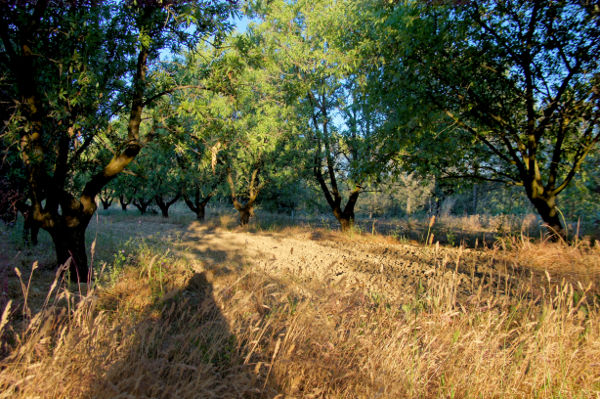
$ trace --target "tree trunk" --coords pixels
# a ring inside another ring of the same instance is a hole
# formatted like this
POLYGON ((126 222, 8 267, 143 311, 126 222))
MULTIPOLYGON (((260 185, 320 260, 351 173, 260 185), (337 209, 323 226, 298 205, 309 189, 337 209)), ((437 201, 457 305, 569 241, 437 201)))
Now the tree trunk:
POLYGON ((85 246, 85 227, 80 226, 76 228, 60 227, 53 229, 50 233, 55 246, 58 266, 63 265, 70 259, 69 270, 71 281, 78 282, 86 282, 90 281, 92 276, 90 274, 85 246))
POLYGON ((260 168, 255 168, 252 173, 250 180, 249 195, 248 199, 245 204, 240 201, 236 193, 235 186, 232 175, 230 170, 228 171, 227 180, 230 187, 232 200, 234 207, 240 213, 240 225, 243 226, 248 225, 250 217, 254 216, 253 206, 262 187, 264 182, 257 185, 256 183, 260 168))
POLYGON ((169 217, 168 211, 168 207, 161 207, 159 205, 159 209, 160 208, 162 217, 167 218, 169 217))
POLYGON ((40 228, 40 226, 34 221, 30 226, 30 233, 31 245, 36 246, 38 245, 38 236, 40 228))
POLYGON ((437 196, 435 199, 433 215, 438 216, 440 216, 442 205, 443 200, 442 197, 437 196))
POLYGON ((473 185, 472 196, 472 214, 475 215, 477 214, 478 202, 478 188, 477 184, 475 184, 473 185))
POLYGON ((151 200, 147 201, 141 200, 133 200, 133 205, 139 210, 141 215, 144 215, 147 211, 147 209, 149 205, 151 202, 151 200))
POLYGON ((198 221, 204 221, 205 217, 205 210, 206 206, 212 197, 214 192, 209 193, 205 198, 201 199, 201 194, 199 189, 196 189, 193 200, 189 196, 184 193, 183 196, 184 201, 190 210, 194 212, 198 221))
POLYGON ((27 245, 32 244, 30 245, 36 246, 38 243, 38 235, 40 227, 39 223, 34 219, 33 215, 33 211, 32 207, 27 205, 23 203, 17 205, 18 209, 22 214, 24 218, 23 227, 23 242, 27 245))
MULTIPOLYGON (((29 198, 32 203, 33 223, 31 224, 32 234, 41 227, 51 234, 59 265, 69 261, 70 280, 86 282, 90 278, 85 247, 85 231, 91 217, 97 210, 96 197, 104 187, 134 159, 140 151, 139 130, 143 109, 146 104, 145 97, 147 59, 150 52, 149 45, 141 40, 136 71, 132 80, 133 91, 127 137, 125 148, 111 159, 102 170, 92 176, 85 185, 78 200, 67 191, 66 186, 71 177, 68 163, 72 139, 67 133, 67 127, 77 119, 67 120, 57 135, 47 136, 43 127, 53 125, 56 119, 45 112, 41 96, 38 92, 37 78, 40 74, 36 66, 39 55, 34 53, 34 42, 48 1, 36 2, 33 13, 35 17, 27 29, 17 29, 23 33, 14 42, 22 51, 10 51, 6 62, 15 72, 15 88, 20 100, 18 110, 27 122, 27 128, 22 133, 19 141, 21 157, 29 184, 29 198), (58 144, 56 153, 53 145, 45 144, 56 139, 58 144), (46 172, 53 162, 53 177, 46 172)), ((2 18, 0 30, 5 34, 7 22, 2 18)), ((3 34, 3 43, 10 48, 13 44, 6 41, 7 36, 3 34)), ((151 12, 151 7, 147 7, 147 13, 151 12)), ((142 22, 149 18, 141 18, 142 22)))
POLYGON ((101 198, 100 199, 100 200, 102 204, 104 210, 106 210, 111 206, 112 202, 112 200, 105 200, 101 198))
POLYGON ((37 246, 38 242, 38 236, 40 227, 38 223, 29 215, 24 222, 23 235, 24 243, 28 245, 29 244, 34 245, 32 246, 37 246))
POLYGON ((179 200, 180 194, 178 194, 171 200, 164 201, 161 196, 155 196, 155 201, 161 211, 161 213, 164 218, 168 218, 168 211, 171 205, 172 205, 179 200))
POLYGON ((126 211, 129 203, 124 196, 120 196, 119 199, 120 204, 122 209, 122 211, 126 211))
POLYGON ((343 211, 340 210, 339 206, 333 209, 334 215, 340 223, 342 231, 348 231, 352 229, 354 225, 355 219, 355 214, 354 210, 361 190, 358 186, 351 193, 345 206, 343 211))
POLYGON ((195 212, 196 213, 196 217, 198 221, 204 221, 205 219, 205 208, 206 204, 200 204, 197 208, 195 212))
POLYGON ((168 218, 168 211, 169 207, 166 202, 162 201, 162 200, 159 196, 155 197, 155 201, 161 211, 161 213, 164 218, 168 218))
POLYGON ((534 198, 530 198, 530 200, 538 212, 547 227, 550 237, 553 241, 557 241, 560 238, 567 238, 561 222, 558 210, 556 206, 556 196, 546 198, 540 197, 534 198))
POLYGON ((349 218, 345 217, 339 217, 338 220, 341 226, 341 230, 342 232, 346 232, 351 230, 354 224, 354 219, 349 218))
POLYGON ((245 208, 238 209, 238 210, 240 217, 240 225, 243 226, 247 225, 249 222, 249 220, 253 213, 252 208, 253 207, 243 207, 245 208))
POLYGON ((355 202, 349 202, 345 208, 343 212, 338 209, 334 209, 334 215, 340 224, 342 233, 350 230, 353 228, 355 221, 354 206, 355 202))

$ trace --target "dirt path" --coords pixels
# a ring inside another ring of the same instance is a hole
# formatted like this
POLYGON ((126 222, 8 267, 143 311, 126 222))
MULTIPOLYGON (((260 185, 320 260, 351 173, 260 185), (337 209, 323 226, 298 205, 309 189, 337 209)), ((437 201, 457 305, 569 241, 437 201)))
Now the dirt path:
MULTIPOLYGON (((401 242, 381 236, 359 235, 350 236, 324 229, 289 228, 278 231, 250 231, 238 228, 229 230, 195 222, 183 225, 158 218, 126 218, 102 217, 97 231, 91 228, 90 237, 98 236, 97 257, 110 262, 114 256, 113 251, 128 240, 149 239, 163 243, 201 269, 210 269, 217 275, 252 267, 263 271, 273 277, 295 281, 299 287, 339 287, 345 290, 359 290, 364 293, 395 299, 414 296, 416 291, 429 287, 437 281, 451 276, 461 282, 461 295, 469 296, 480 286, 502 293, 509 293, 515 279, 525 280, 538 290, 546 283, 545 269, 549 270, 554 282, 560 282, 563 276, 573 282, 582 281, 585 286, 592 281, 596 288, 600 285, 600 252, 597 248, 586 253, 573 248, 545 246, 535 243, 529 251, 511 250, 469 249, 401 242)), ((24 262, 29 266, 32 259, 51 252, 51 244, 42 242, 24 262)), ((7 257, 10 251, 0 251, 0 266, 15 263, 7 257)))
POLYGON ((179 247, 181 253, 193 263, 219 274, 249 266, 263 270, 274 277, 292 279, 307 285, 314 284, 320 286, 341 286, 347 289, 359 289, 370 293, 396 299, 406 296, 413 296, 418 286, 426 286, 433 278, 450 274, 463 281, 463 294, 469 295, 472 288, 483 284, 491 288, 504 290, 518 273, 507 259, 503 261, 481 251, 439 247, 425 247, 375 239, 343 237, 338 233, 328 233, 324 231, 262 232, 248 232, 241 230, 210 229, 192 222, 182 235, 179 247))

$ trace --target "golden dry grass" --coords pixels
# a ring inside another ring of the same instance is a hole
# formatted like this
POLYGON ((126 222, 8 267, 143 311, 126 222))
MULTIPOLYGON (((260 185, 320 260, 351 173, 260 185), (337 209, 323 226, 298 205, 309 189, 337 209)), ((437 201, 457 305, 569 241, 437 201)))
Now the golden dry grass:
MULTIPOLYGON (((240 267, 218 272, 218 266, 194 262, 180 250, 165 252, 172 244, 151 241, 151 245, 132 245, 117 268, 108 265, 97 286, 86 293, 64 285, 55 288, 45 307, 30 317, 14 314, 2 331, 6 356, 0 361, 0 398, 202 398, 508 398, 591 398, 600 396, 600 316, 594 282, 587 288, 571 279, 560 284, 560 273, 598 267, 598 249, 547 243, 525 243, 476 253, 487 263, 510 261, 536 270, 549 263, 554 274, 538 283, 534 293, 531 280, 512 279, 510 290, 491 289, 480 279, 476 285, 459 272, 460 265, 435 274, 398 299, 357 287, 301 280, 291 275, 274 274, 240 261, 240 267)), ((288 228, 277 235, 311 235, 313 239, 337 241, 341 245, 395 245, 391 238, 336 233, 288 228)), ((459 249, 448 249, 443 256, 452 258, 459 249)), ((432 247, 415 247, 415 251, 432 252, 432 247)), ((29 275, 23 272, 25 286, 29 275)))

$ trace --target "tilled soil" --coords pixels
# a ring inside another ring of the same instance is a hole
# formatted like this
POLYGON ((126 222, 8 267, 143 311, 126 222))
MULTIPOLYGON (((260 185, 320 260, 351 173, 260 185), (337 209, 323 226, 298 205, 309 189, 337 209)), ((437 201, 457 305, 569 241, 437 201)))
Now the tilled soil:
MULTIPOLYGON (((527 296, 533 298, 550 289, 548 276, 553 284, 560 283, 564 279, 576 285, 580 280, 585 287, 592 283, 595 291, 600 284, 600 257, 597 250, 582 260, 577 252, 569 258, 559 250, 545 254, 545 246, 535 247, 536 253, 508 251, 488 248, 470 249, 396 241, 390 238, 359 234, 349 235, 324 229, 290 228, 277 231, 254 231, 238 228, 229 230, 195 222, 183 225, 160 219, 117 219, 106 217, 102 219, 97 248, 114 248, 106 239, 121 242, 143 238, 160 241, 201 269, 208 269, 217 275, 241 271, 249 267, 277 278, 295 281, 298 287, 337 287, 392 299, 411 298, 437 283, 450 279, 458 285, 457 297, 466 298, 484 289, 502 295, 522 295, 524 289, 528 290, 527 296), (578 262, 577 268, 570 266, 578 262)), ((0 265, 14 267, 14 261, 0 257, 0 265)), ((114 255, 110 253, 103 256, 109 261, 114 255)), ((53 279, 54 271, 48 273, 48 279, 53 279)))
MULTIPOLYGON (((528 297, 538 295, 543 288, 548 289, 548 280, 544 271, 524 265, 513 257, 499 251, 455 248, 436 245, 424 246, 358 236, 354 238, 323 230, 311 231, 251 232, 240 229, 229 230, 208 228, 193 222, 180 237, 180 248, 185 256, 218 274, 224 273, 250 266, 261 270, 274 277, 292 279, 304 285, 337 286, 346 289, 355 289, 392 299, 414 296, 416 290, 423 290, 435 281, 450 278, 459 283, 457 295, 466 298, 479 290, 492 290, 499 295, 513 295, 517 290, 522 293, 525 284, 529 289, 528 297)), ((585 281, 598 280, 598 275, 587 275, 585 281)), ((559 283, 562 276, 552 275, 552 280, 559 283)))

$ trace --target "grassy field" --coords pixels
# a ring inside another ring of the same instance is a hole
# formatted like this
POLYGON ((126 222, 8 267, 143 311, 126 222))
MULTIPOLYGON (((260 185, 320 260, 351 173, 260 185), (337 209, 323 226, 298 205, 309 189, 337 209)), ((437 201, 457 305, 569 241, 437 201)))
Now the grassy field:
MULTIPOLYGON (((261 223, 243 229, 235 227, 235 219, 231 213, 216 212, 202 225, 182 211, 168 219, 110 210, 99 214, 87 230, 96 278, 92 286, 66 284, 51 267, 53 256, 50 239, 42 234, 38 248, 23 247, 18 228, 1 230, 2 293, 0 398, 475 398, 600 398, 600 313, 599 309, 600 249, 583 240, 569 246, 561 243, 533 242, 518 234, 499 237, 490 245, 466 247, 435 244, 438 239, 413 239, 405 235, 377 235, 377 228, 344 234, 304 222, 298 227, 275 215, 266 215, 261 223)), ((448 230, 458 238, 461 229, 448 230)))

